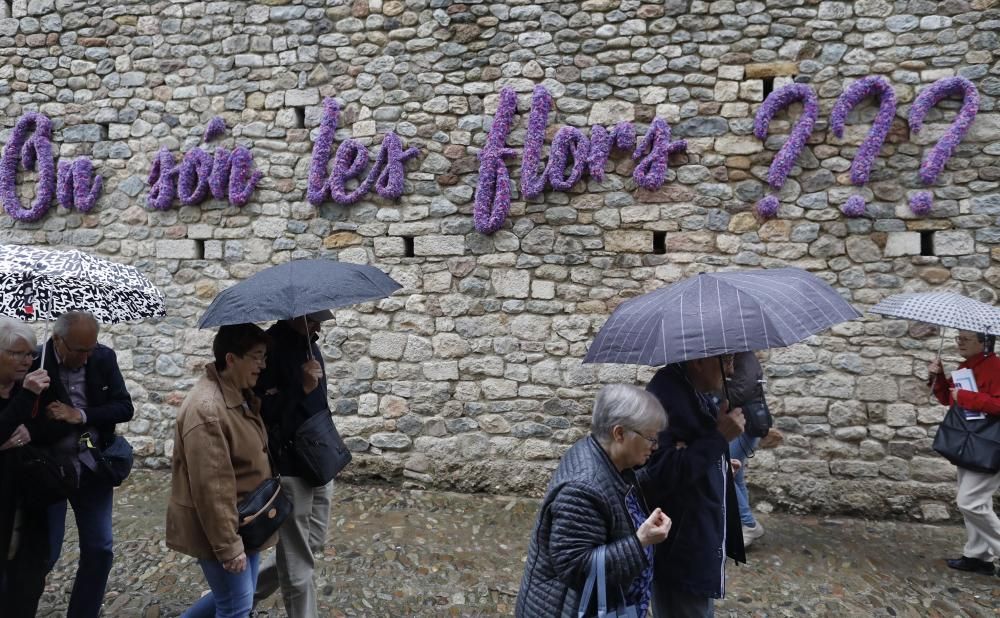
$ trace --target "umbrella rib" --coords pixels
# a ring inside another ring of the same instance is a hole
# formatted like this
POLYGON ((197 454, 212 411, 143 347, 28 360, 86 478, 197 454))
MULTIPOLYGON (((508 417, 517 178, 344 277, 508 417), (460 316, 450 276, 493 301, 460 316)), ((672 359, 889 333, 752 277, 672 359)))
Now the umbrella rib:
POLYGON ((719 280, 715 279, 716 284, 717 302, 722 337, 723 349, 724 351, 728 351, 728 344, 726 334, 725 318, 722 305, 721 284, 719 280))
MULTIPOLYGON (((699 311, 698 313, 702 338, 702 350, 707 353, 708 344, 704 326, 704 311, 700 310, 699 311)), ((698 287, 698 304, 699 310, 703 307, 702 291, 703 287, 702 279, 704 278, 701 274, 697 277, 699 282, 698 287)))

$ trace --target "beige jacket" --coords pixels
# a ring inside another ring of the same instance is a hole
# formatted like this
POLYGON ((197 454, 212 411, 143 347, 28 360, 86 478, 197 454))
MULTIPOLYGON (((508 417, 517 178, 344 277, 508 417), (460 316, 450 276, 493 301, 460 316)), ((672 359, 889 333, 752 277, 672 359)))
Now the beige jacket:
MULTIPOLYGON (((231 383, 219 375, 213 364, 208 364, 205 377, 199 380, 184 400, 177 418, 173 450, 171 494, 167 510, 166 543, 171 549, 201 559, 212 559, 223 562, 236 557, 245 550, 238 532, 237 503, 272 474, 266 450, 266 433, 259 413, 260 402, 250 391, 241 392, 231 383)), ((273 546, 277 542, 275 534, 260 550, 273 546)))

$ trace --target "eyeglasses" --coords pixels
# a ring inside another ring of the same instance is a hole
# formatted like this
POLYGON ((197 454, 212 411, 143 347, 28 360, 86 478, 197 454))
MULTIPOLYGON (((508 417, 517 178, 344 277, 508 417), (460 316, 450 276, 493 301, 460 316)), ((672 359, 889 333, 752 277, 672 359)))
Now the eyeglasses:
POLYGON ((262 365, 266 363, 266 353, 249 353, 242 356, 242 357, 253 361, 258 364, 262 365))
POLYGON ((634 433, 643 439, 648 442, 654 447, 658 447, 658 437, 654 437, 652 438, 648 437, 636 430, 630 428, 627 430, 634 433))
POLYGON ((89 355, 95 351, 97 346, 96 343, 93 347, 83 348, 78 348, 71 346, 62 338, 56 337, 55 340, 60 342, 61 344, 68 352, 78 354, 85 355, 89 355))
POLYGON ((956 343, 960 344, 967 343, 974 343, 978 342, 978 338, 974 337, 968 337, 956 336, 955 339, 956 343))
POLYGON ((5 349, 4 351, 8 354, 13 358, 27 361, 36 359, 39 357, 38 353, 34 351, 22 352, 5 349))

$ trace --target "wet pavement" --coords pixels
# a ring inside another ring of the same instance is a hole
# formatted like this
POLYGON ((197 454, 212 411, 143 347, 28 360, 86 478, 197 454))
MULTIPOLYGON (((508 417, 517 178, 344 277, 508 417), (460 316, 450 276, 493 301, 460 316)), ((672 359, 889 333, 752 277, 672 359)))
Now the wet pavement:
MULTIPOLYGON (((390 487, 340 484, 336 489, 328 545, 317 567, 322 616, 511 616, 538 500, 533 499, 407 490, 390 487)), ((717 605, 717 616, 810 616, 993 617, 1000 614, 1000 578, 953 572, 945 567, 942 558, 959 555, 964 539, 964 528, 952 525, 933 525, 770 514, 761 517, 767 533, 749 549, 749 565, 729 568, 728 597, 717 605)), ((105 605, 105 617, 176 617, 207 588, 195 561, 168 550, 163 542, 165 505, 169 487, 169 473, 138 471, 115 496, 116 557, 105 605)), ((71 567, 77 560, 75 527, 70 526, 63 555, 43 596, 39 616, 62 617, 72 583, 71 567)), ((285 617, 277 594, 262 607, 267 618, 285 617)))

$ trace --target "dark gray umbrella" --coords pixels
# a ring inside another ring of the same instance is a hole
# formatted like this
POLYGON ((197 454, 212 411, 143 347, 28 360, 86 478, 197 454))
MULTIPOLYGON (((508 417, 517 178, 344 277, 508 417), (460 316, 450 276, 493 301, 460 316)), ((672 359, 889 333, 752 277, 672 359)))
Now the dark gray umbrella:
POLYGON ((387 297, 402 287, 385 273, 372 266, 340 262, 324 259, 293 261, 268 268, 221 292, 214 300, 199 321, 198 328, 293 318, 318 311, 357 304, 387 297))
POLYGON ((584 363, 617 363, 656 366, 725 354, 787 346, 799 342, 836 324, 854 319, 861 315, 824 281, 796 267, 769 270, 751 270, 702 274, 627 301, 616 309, 598 333, 585 358, 584 363))

